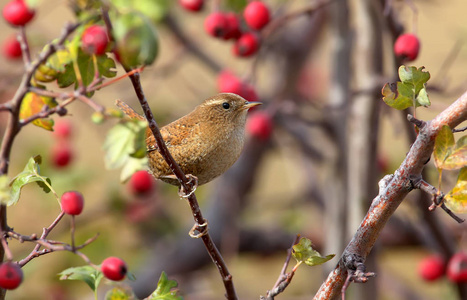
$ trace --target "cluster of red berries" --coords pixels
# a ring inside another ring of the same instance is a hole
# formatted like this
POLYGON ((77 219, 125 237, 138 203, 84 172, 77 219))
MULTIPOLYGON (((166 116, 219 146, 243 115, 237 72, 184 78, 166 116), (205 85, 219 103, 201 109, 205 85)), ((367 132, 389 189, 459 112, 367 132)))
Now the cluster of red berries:
POLYGON ((434 281, 439 279, 445 274, 450 281, 454 283, 467 283, 467 253, 460 252, 453 255, 446 264, 445 260, 441 256, 437 255, 433 255, 425 257, 419 264, 418 269, 419 274, 424 280, 429 281, 434 281))
POLYGON ((56 138, 56 142, 51 150, 51 160, 54 167, 61 168, 68 166, 71 162, 73 158, 73 149, 71 145, 72 126, 70 122, 64 119, 60 119, 54 123, 54 137, 56 138))
MULTIPOLYGON (((4 6, 2 11, 4 19, 12 26, 24 26, 30 22, 33 18, 35 14, 34 10, 30 8, 24 0, 14 0, 9 2, 4 6)), ((12 60, 21 58, 22 54, 21 46, 14 34, 3 41, 2 48, 2 52, 5 57, 12 60)))
POLYGON ((394 46, 394 53, 399 57, 408 62, 415 60, 418 56, 420 48, 420 42, 417 36, 413 34, 401 34, 396 40, 394 46))
MULTIPOLYGON (((260 39, 257 32, 266 26, 270 20, 270 13, 268 7, 261 1, 251 1, 245 8, 243 12, 243 18, 248 28, 242 28, 241 23, 241 19, 234 12, 223 12, 217 11, 209 14, 204 21, 204 27, 207 33, 213 37, 225 40, 234 40, 233 52, 235 56, 243 57, 247 57, 256 53, 260 46, 260 39)), ((204 0, 179 0, 181 6, 190 11, 199 11, 203 8, 204 0)))

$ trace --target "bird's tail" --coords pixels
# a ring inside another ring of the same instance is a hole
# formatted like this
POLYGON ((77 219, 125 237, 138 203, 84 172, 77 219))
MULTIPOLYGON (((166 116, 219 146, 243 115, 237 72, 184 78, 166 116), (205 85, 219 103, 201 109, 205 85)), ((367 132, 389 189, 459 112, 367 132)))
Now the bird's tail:
POLYGON ((139 114, 132 108, 127 104, 124 102, 118 99, 116 101, 116 106, 129 117, 132 119, 145 120, 145 119, 143 116, 139 114))

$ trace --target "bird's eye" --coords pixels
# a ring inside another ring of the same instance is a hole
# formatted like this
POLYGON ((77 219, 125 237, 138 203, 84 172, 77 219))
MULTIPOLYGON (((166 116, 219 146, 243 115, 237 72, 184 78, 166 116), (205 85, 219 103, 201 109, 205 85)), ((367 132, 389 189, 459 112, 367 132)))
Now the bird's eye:
POLYGON ((230 104, 228 102, 224 102, 222 105, 223 108, 225 109, 229 109, 230 108, 230 104))

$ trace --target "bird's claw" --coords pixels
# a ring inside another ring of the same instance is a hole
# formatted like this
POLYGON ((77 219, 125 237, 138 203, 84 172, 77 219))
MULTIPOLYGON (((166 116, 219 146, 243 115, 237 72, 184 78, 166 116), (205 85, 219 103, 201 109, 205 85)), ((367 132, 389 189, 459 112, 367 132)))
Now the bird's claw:
POLYGON ((196 223, 189 232, 189 236, 193 238, 199 238, 207 234, 208 232, 208 222, 206 219, 203 224, 196 223))
POLYGON ((189 174, 187 175, 186 175, 189 180, 187 184, 187 185, 191 187, 190 191, 187 195, 187 192, 183 186, 184 185, 180 186, 179 192, 178 193, 180 197, 186 199, 190 197, 196 190, 198 186, 198 179, 196 176, 189 174))

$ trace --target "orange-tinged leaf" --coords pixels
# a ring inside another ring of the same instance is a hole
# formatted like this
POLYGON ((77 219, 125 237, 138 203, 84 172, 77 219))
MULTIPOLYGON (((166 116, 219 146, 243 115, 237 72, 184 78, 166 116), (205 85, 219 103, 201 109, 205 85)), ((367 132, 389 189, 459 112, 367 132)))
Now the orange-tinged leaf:
MULTIPOLYGON (((42 111, 44 105, 48 105, 50 107, 55 107, 57 104, 53 98, 49 97, 40 96, 36 93, 29 92, 25 96, 22 102, 19 115, 21 120, 25 120, 34 115, 42 111)), ((35 125, 43 128, 52 132, 54 123, 52 119, 43 118, 41 119, 37 119, 32 122, 35 125)))
POLYGON ((438 169, 445 169, 445 163, 446 159, 450 156, 453 150, 455 142, 454 141, 454 136, 450 127, 444 124, 437 136, 435 140, 434 151, 433 153, 434 157, 435 164, 438 169))
POLYGON ((460 171, 456 184, 452 190, 445 196, 446 205, 452 210, 457 213, 467 213, 467 167, 463 167, 460 171))

